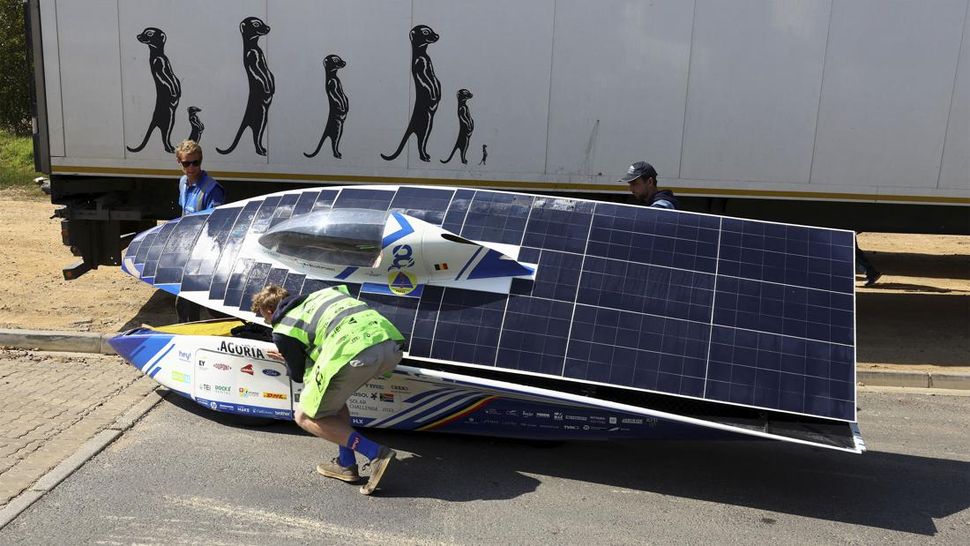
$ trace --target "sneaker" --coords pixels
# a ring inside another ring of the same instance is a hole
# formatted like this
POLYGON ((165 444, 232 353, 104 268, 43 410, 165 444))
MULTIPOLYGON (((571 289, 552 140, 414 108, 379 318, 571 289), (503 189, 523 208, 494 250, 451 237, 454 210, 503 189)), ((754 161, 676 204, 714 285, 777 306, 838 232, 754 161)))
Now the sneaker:
POLYGON ((350 483, 359 481, 361 478, 358 472, 358 466, 355 464, 348 467, 344 467, 340 465, 336 457, 327 463, 321 463, 317 465, 316 470, 318 473, 326 477, 333 478, 350 483))
POLYGON ((377 457, 365 464, 365 467, 371 467, 371 474, 366 484, 361 487, 360 492, 365 495, 370 495, 377 487, 390 461, 394 459, 396 455, 395 451, 383 445, 377 457))
POLYGON ((866 281, 864 286, 868 287, 872 286, 881 278, 882 274, 877 270, 873 269, 867 273, 866 277, 866 281))

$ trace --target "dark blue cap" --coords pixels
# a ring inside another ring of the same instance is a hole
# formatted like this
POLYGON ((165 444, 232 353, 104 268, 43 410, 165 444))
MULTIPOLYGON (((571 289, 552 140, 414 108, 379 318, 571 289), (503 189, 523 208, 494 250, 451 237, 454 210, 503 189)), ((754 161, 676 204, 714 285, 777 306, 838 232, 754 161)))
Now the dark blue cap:
POLYGON ((629 166, 626 173, 617 181, 623 183, 630 183, 642 176, 646 178, 657 178, 657 172, 651 164, 643 161, 637 161, 629 166))

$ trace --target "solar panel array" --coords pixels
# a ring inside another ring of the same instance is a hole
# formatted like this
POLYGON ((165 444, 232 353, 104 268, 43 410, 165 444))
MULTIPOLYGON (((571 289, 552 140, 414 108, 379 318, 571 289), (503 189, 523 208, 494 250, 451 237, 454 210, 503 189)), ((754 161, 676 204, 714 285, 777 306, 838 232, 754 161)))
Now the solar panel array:
MULTIPOLYGON (((338 283, 308 278, 302 273, 238 257, 246 233, 261 233, 287 218, 327 207, 398 210, 473 240, 521 245, 519 261, 539 264, 535 280, 513 279, 510 295, 427 285, 420 299, 370 294, 358 295, 393 321, 407 337, 409 356, 486 366, 844 420, 855 421, 854 328, 854 240, 851 232, 778 224, 582 200, 465 189, 414 187, 363 188, 354 187, 306 190, 257 198, 167 223, 134 240, 127 252, 144 281, 176 291, 207 291, 210 299, 248 311, 253 295, 267 283, 281 284, 292 293, 306 293, 338 283)), ((357 296, 360 286, 348 285, 357 296)))

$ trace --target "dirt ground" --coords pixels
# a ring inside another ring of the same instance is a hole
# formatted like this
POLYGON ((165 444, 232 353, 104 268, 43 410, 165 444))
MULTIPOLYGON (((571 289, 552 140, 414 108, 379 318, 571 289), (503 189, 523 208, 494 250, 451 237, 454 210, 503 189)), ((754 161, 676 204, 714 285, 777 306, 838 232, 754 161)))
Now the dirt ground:
MULTIPOLYGON (((884 276, 874 288, 860 287, 857 294, 858 362, 869 367, 897 367, 901 365, 921 367, 947 366, 970 367, 970 236, 952 236, 863 233, 858 241, 884 276)), ((116 267, 103 266, 72 281, 63 280, 61 269, 77 260, 61 242, 59 219, 51 219, 54 207, 42 196, 22 192, 8 191, 0 194, 0 247, 4 259, 0 261, 0 328, 104 332, 116 332, 145 323, 159 325, 175 322, 174 297, 134 280, 116 267)))

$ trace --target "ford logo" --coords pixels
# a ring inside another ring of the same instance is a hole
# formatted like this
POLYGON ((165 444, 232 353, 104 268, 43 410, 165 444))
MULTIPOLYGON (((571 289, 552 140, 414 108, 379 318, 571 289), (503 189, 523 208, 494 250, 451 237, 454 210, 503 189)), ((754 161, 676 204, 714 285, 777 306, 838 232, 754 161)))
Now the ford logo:
POLYGON ((263 372, 262 373, 268 376, 275 377, 282 375, 278 371, 271 369, 265 369, 261 371, 263 372))

